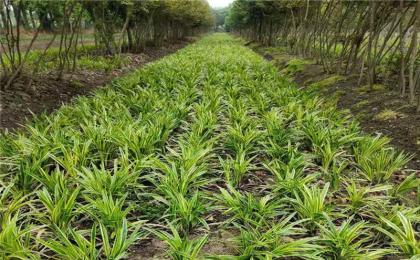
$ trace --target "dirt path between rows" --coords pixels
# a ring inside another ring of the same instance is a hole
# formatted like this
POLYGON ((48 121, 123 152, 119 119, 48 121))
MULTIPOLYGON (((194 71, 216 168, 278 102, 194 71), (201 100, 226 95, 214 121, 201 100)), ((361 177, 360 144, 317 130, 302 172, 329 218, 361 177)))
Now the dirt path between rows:
POLYGON ((103 87, 113 79, 127 74, 135 70, 152 61, 173 53, 191 43, 195 39, 189 39, 165 47, 155 48, 150 47, 140 54, 125 54, 129 61, 128 65, 110 72, 98 71, 79 70, 72 74, 68 74, 64 75, 63 80, 57 81, 56 74, 52 72, 40 75, 35 78, 31 88, 27 87, 29 79, 24 77, 17 81, 12 88, 4 91, 0 90, 0 131, 12 130, 17 128, 24 124, 35 115, 43 113, 51 113, 63 104, 70 102, 76 97, 80 95, 90 95, 94 89, 103 87))

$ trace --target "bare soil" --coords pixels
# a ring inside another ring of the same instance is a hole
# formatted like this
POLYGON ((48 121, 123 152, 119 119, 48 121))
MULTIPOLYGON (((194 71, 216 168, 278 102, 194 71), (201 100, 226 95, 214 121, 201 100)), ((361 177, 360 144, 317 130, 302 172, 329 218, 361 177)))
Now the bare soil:
MULTIPOLYGON (((233 241, 234 237, 239 235, 238 230, 218 230, 210 232, 208 239, 206 243, 200 252, 200 255, 203 257, 207 255, 235 255, 237 252, 233 241)), ((168 245, 164 242, 158 239, 154 238, 150 238, 142 241, 131 247, 129 253, 129 259, 137 260, 158 259, 170 259, 167 254, 168 249, 168 245)), ((192 234, 190 239, 195 239, 204 234, 192 234)))
POLYGON ((147 63, 155 60, 172 53, 184 47, 192 41, 193 38, 164 47, 149 47, 140 54, 127 54, 129 61, 128 65, 110 72, 79 70, 72 74, 65 74, 62 80, 57 80, 57 75, 53 72, 39 75, 35 78, 31 87, 28 87, 29 78, 23 76, 11 87, 7 90, 0 90, 0 129, 7 130, 12 130, 22 125, 35 115, 43 113, 50 113, 61 106, 64 103, 68 103, 74 98, 80 95, 87 95, 91 94, 93 90, 103 87, 116 77, 122 76, 142 66, 147 63))
MULTIPOLYGON (((407 166, 411 169, 420 171, 420 114, 415 112, 415 106, 408 104, 407 97, 402 97, 398 91, 398 84, 395 80, 381 83, 383 88, 371 91, 363 88, 366 83, 362 81, 358 87, 358 79, 359 75, 348 75, 344 79, 328 86, 319 89, 319 93, 327 99, 337 98, 337 108, 347 110, 358 120, 363 131, 376 135, 377 134, 388 136, 391 140, 391 144, 400 150, 404 150, 414 157, 407 166), (393 115, 385 119, 380 119, 380 114, 385 111, 393 111, 393 115)), ((316 64, 307 64, 302 71, 296 73, 291 79, 300 87, 306 87, 313 83, 334 76, 324 72, 322 65, 316 64)), ((257 45, 251 45, 252 48, 266 59, 273 62, 280 70, 286 67, 287 61, 291 60, 294 56, 283 53, 275 53, 257 45)))

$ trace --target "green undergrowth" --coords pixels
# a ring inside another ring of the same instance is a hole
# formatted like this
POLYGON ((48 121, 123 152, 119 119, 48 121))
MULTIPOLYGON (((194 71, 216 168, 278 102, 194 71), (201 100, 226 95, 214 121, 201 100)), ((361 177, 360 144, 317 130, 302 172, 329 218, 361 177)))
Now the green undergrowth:
POLYGON ((370 101, 368 100, 362 100, 353 105, 354 108, 359 109, 363 108, 369 105, 370 103, 370 101))
POLYGON ((110 57, 98 56, 83 56, 78 59, 77 63, 77 67, 82 70, 91 70, 95 71, 97 70, 107 72, 109 72, 113 70, 121 68, 129 63, 128 57, 124 56, 115 56, 110 57))
POLYGON ((326 88, 332 86, 337 83, 341 81, 345 80, 345 77, 340 75, 334 75, 321 80, 310 84, 309 87, 311 88, 315 88, 319 89, 326 88))
POLYGON ((356 91, 362 94, 372 91, 382 91, 386 90, 386 86, 379 84, 374 84, 371 89, 368 84, 357 88, 356 91))
POLYGON ((416 259, 419 252, 418 234, 414 227, 419 221, 418 201, 411 195, 419 185, 419 180, 408 172, 398 183, 393 180, 411 157, 390 147, 387 137, 364 135, 356 122, 312 93, 300 90, 278 73, 276 67, 227 34, 212 34, 170 56, 148 65, 128 76, 114 80, 112 84, 89 97, 80 97, 74 104, 66 105, 51 115, 41 115, 16 133, 5 133, 0 138, 0 258, 5 259, 110 259, 135 258, 144 251, 165 255, 172 259, 276 259, 280 258, 317 259, 372 259, 384 257, 416 259), (215 245, 222 233, 232 234, 216 255, 207 245, 215 245), (155 248, 148 242, 151 237, 162 241, 168 246, 155 248), (134 246, 137 253, 129 253, 134 246))
POLYGON ((284 61, 283 57, 289 57, 288 61, 289 59, 290 61, 290 57, 291 56, 287 55, 285 48, 281 47, 267 47, 255 46, 256 49, 265 56, 271 56, 276 61, 284 61))
POLYGON ((380 112, 374 116, 374 119, 381 121, 394 120, 398 118, 406 116, 404 114, 396 111, 394 111, 390 109, 384 109, 384 110, 380 112))
MULTIPOLYGON (((80 70, 102 71, 107 72, 120 68, 129 63, 129 61, 127 57, 123 55, 105 56, 100 54, 100 50, 93 45, 88 45, 84 46, 78 46, 76 53, 76 68, 80 70)), ((49 48, 44 54, 44 50, 34 50, 29 52, 25 62, 25 67, 30 68, 37 67, 37 71, 43 72, 55 69, 59 67, 59 47, 49 48)), ((69 60, 73 63, 74 55, 74 50, 71 50, 68 56, 69 60)), ((4 58, 5 65, 10 66, 8 59, 4 58)))
POLYGON ((311 61, 303 59, 295 58, 290 60, 286 63, 286 64, 285 68, 280 71, 280 73, 288 76, 292 76, 295 75, 295 74, 303 71, 306 65, 311 64, 311 61))

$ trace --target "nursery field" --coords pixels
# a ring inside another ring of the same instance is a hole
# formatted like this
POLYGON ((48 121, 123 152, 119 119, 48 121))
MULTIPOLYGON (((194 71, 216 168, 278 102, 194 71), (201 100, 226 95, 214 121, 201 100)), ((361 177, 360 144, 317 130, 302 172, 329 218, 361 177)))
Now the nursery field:
POLYGON ((388 138, 364 134, 357 123, 345 112, 337 110, 334 103, 322 99, 309 89, 303 90, 279 73, 276 67, 246 47, 241 40, 220 32, 205 37, 171 55, 149 64, 129 75, 117 78, 109 85, 96 91, 93 96, 80 97, 49 115, 39 115, 28 124, 12 133, 7 132, 0 134, 0 259, 319 259, 420 259, 419 227, 420 213, 418 189, 420 182, 416 172, 405 168, 412 156, 391 147, 388 138))

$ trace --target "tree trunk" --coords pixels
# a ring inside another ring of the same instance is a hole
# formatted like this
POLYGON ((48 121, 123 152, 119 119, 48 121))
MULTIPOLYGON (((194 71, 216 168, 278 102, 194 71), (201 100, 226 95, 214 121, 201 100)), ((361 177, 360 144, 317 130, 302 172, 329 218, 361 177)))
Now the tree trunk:
POLYGON ((38 13, 38 18, 41 25, 42 30, 45 31, 49 32, 52 31, 52 23, 50 19, 48 17, 48 12, 45 10, 40 10, 38 13))
MULTIPOLYGON (((400 86, 401 96, 405 96, 406 89, 405 76, 405 68, 404 39, 404 17, 402 17, 400 23, 399 31, 400 35, 400 42, 399 46, 400 50, 400 82, 400 86)), ((402 15, 403 13, 404 1, 400 0, 400 9, 402 15)))
POLYGON ((373 91, 374 79, 374 56, 372 52, 373 52, 373 44, 375 35, 374 30, 374 21, 376 10, 376 2, 374 1, 370 1, 369 4, 370 8, 369 9, 369 37, 367 50, 368 58, 368 81, 369 89, 373 91))
POLYGON ((126 30, 127 30, 129 22, 130 22, 130 16, 131 14, 127 11, 126 19, 121 32, 120 34, 121 34, 118 44, 118 54, 121 54, 122 52, 123 38, 124 40, 126 30))
POLYGON ((130 27, 128 27, 127 30, 128 46, 129 50, 132 51, 133 51, 133 39, 130 27))
POLYGON ((32 28, 36 28, 37 26, 34 18, 33 13, 30 9, 29 12, 29 14, 32 26, 32 28))
POLYGON ((269 24, 269 33, 268 40, 268 44, 270 47, 273 43, 272 37, 273 33, 273 24, 272 19, 270 19, 269 24))
POLYGON ((0 0, 0 15, 2 23, 4 28, 7 28, 7 20, 6 16, 7 17, 4 8, 5 10, 5 2, 0 0))
POLYGON ((23 25, 25 29, 30 29, 30 25, 27 13, 27 11, 22 4, 21 9, 22 7, 21 12, 22 25, 23 25))
POLYGON ((411 50, 409 65, 409 87, 410 95, 409 100, 410 104, 414 104, 415 100, 415 63, 417 54, 418 46, 418 32, 420 25, 420 1, 417 1, 415 13, 416 15, 416 21, 413 26, 412 39, 410 48, 411 50))

